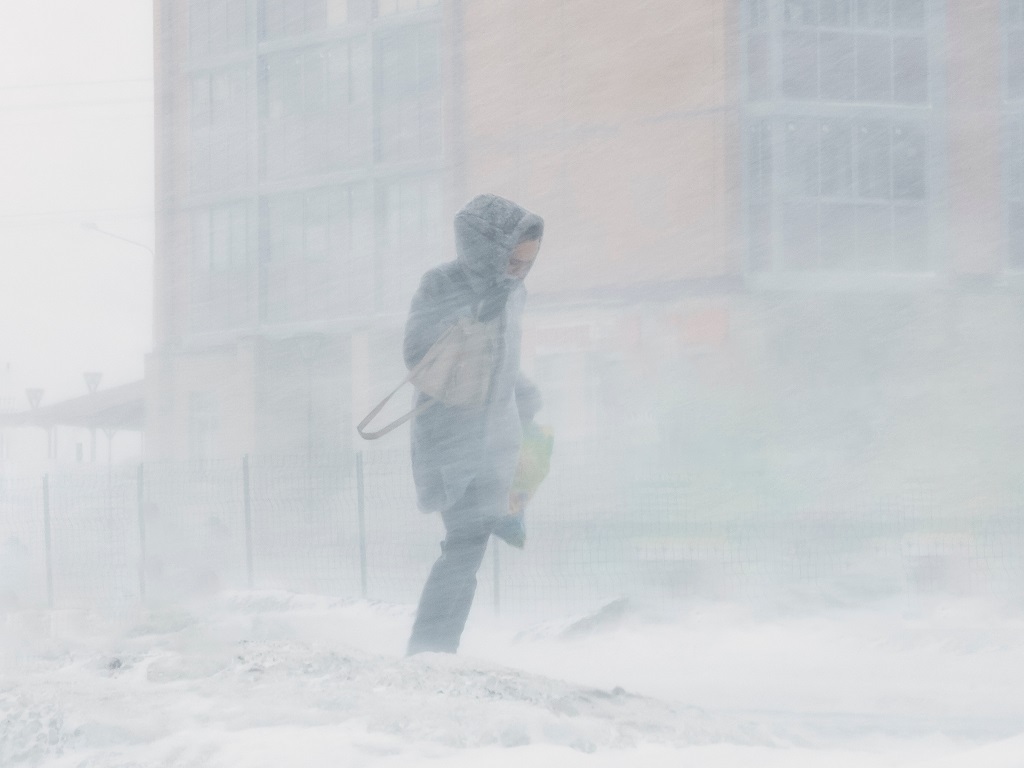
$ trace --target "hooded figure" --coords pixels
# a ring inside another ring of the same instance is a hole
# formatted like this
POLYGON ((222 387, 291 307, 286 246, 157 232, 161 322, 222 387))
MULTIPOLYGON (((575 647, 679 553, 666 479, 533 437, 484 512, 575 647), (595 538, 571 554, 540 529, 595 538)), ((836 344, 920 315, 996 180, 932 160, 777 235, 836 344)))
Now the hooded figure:
MULTIPOLYGON (((457 407, 435 402, 417 414, 411 428, 411 461, 419 506, 424 512, 440 511, 447 531, 440 558, 434 565, 421 598, 408 652, 430 651, 455 652, 472 602, 478 569, 492 531, 508 514, 511 484, 517 466, 523 423, 531 420, 540 407, 539 391, 519 373, 522 312, 527 295, 522 280, 531 265, 543 234, 543 219, 512 202, 494 195, 480 195, 468 203, 455 217, 456 260, 427 271, 414 297, 405 330, 404 355, 407 367, 414 367, 443 333, 465 315, 493 323, 496 341, 487 401, 481 406, 457 407)), ((417 407, 431 401, 424 393, 417 393, 417 407)))

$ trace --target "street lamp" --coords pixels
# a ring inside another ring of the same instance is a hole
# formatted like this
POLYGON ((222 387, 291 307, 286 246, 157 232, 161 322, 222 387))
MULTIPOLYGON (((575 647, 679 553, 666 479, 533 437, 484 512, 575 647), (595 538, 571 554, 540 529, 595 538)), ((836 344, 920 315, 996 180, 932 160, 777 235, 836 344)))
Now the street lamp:
POLYGON ((81 222, 82 229, 100 234, 135 245, 144 249, 155 257, 155 252, 153 248, 141 242, 127 238, 112 232, 102 229, 94 222, 81 222))

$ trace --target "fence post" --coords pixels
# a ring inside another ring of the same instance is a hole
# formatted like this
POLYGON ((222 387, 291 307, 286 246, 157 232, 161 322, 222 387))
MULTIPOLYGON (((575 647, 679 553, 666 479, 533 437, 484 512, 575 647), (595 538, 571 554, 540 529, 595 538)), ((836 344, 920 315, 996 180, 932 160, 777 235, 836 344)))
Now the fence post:
POLYGON ((493 601, 495 616, 500 615, 500 557, 499 553, 500 547, 500 543, 496 537, 491 537, 493 572, 493 601))
POLYGON ((43 476, 43 503, 44 525, 45 564, 46 570, 47 592, 48 608, 54 609, 52 558, 51 529, 49 474, 43 476))
POLYGON ((367 579, 366 539, 365 522, 364 466, 362 451, 357 451, 356 458, 357 502, 358 524, 360 567, 361 591, 362 598, 366 599, 368 594, 367 579))
POLYGON ((254 586, 252 532, 251 508, 250 485, 250 472, 249 455, 245 454, 243 458, 243 491, 246 561, 247 583, 248 589, 252 590, 254 586))
POLYGON ((139 547, 139 580, 140 600, 144 602, 146 595, 146 550, 145 519, 144 464, 139 464, 137 472, 137 504, 139 547))

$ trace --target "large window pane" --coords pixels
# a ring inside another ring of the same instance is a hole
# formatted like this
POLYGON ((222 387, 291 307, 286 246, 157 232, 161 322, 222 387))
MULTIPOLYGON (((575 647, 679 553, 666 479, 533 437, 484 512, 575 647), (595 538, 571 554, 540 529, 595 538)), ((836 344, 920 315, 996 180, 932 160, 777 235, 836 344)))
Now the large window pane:
POLYGON ((848 203, 835 203, 823 202, 821 206, 821 266, 826 269, 840 269, 847 268, 856 261, 857 243, 857 210, 855 205, 848 203))
POLYGON ((301 257, 303 246, 303 217, 301 197, 294 195, 276 197, 268 201, 267 209, 270 239, 269 255, 272 261, 288 261, 301 257))
POLYGON ((819 169, 818 165, 819 153, 819 129, 817 119, 789 120, 786 130, 786 162, 787 190, 789 194, 796 196, 817 197, 819 188, 819 169))
POLYGON ((771 125, 769 121, 765 120, 751 124, 749 136, 749 164, 748 175, 750 194, 753 198, 765 199, 770 198, 772 191, 772 152, 771 125))
POLYGON ((926 148, 924 132, 915 124, 899 124, 893 127, 893 197, 900 199, 924 199, 926 195, 926 148))
POLYGON ((899 29, 920 29, 924 27, 926 17, 925 0, 893 0, 891 9, 893 26, 899 29))
POLYGON ((329 233, 329 196, 327 190, 317 190, 306 195, 304 225, 305 244, 304 255, 307 260, 322 261, 327 260, 330 252, 329 233))
POLYGON ((893 69, 894 101, 901 103, 924 103, 928 101, 928 55, 927 44, 924 38, 916 37, 896 37, 893 41, 893 69))
POLYGON ((748 98, 752 100, 761 100, 769 97, 771 90, 771 68, 769 50, 769 35, 762 33, 749 35, 747 50, 747 72, 748 98))
POLYGON ((248 0, 190 0, 188 5, 189 17, 189 53, 192 58, 201 58, 223 54, 242 49, 248 44, 248 0))
POLYGON ((886 35, 864 34, 858 36, 857 45, 857 99, 870 102, 889 102, 892 98, 891 38, 886 35))
POLYGON ((439 155, 441 147, 440 76, 439 29, 432 25, 409 28, 390 32, 380 38, 377 45, 378 82, 377 105, 377 156, 382 161, 398 161, 439 155))
POLYGON ((751 269, 760 270, 769 268, 771 264, 772 242, 772 229, 771 206, 754 202, 749 208, 748 216, 749 238, 749 261, 751 269))
POLYGON ((787 31, 782 34, 782 88, 784 96, 801 99, 812 99, 817 97, 818 67, 817 32, 803 32, 787 31))
POLYGON ((820 5, 820 23, 824 26, 829 26, 848 27, 853 23, 854 13, 853 4, 854 0, 821 0, 820 5))
MULTIPOLYGON (((858 24, 863 27, 881 29, 889 27, 890 21, 890 17, 889 0, 858 0, 858 24)), ((905 1, 903 0, 895 0, 896 3, 905 1)))
POLYGON ((249 258, 248 248, 249 244, 248 229, 248 207, 244 204, 237 204, 231 208, 231 227, 230 262, 232 267, 241 267, 247 265, 249 258))
POLYGON ((191 119, 194 127, 208 127, 211 122, 211 107, 210 74, 204 72, 193 76, 191 82, 191 119))
POLYGON ((849 123, 839 120, 825 120, 821 127, 821 195, 829 197, 853 197, 853 132, 849 123))
POLYGON ((375 0, 375 12, 378 17, 384 17, 431 8, 439 5, 439 0, 375 0))
POLYGON ((887 123, 880 121, 874 121, 861 125, 858 131, 858 192, 861 197, 870 198, 888 198, 892 195, 890 182, 891 166, 890 129, 887 123))
POLYGON ((768 4, 769 0, 748 0, 747 6, 748 12, 748 24, 750 28, 757 28, 767 26, 769 20, 768 11, 768 4))
POLYGON ((303 110, 306 115, 323 111, 326 105, 327 77, 327 61, 326 50, 318 49, 308 52, 303 58, 303 110))
POLYGON ((852 101, 856 96, 856 37, 855 33, 837 32, 831 33, 823 32, 820 37, 821 77, 821 98, 825 100, 852 101))
POLYGON ((1010 30, 1007 36, 1007 95, 1010 100, 1024 100, 1024 29, 1010 30))
POLYGON ((1008 135, 1007 142, 1007 159, 1006 166, 1007 170, 1008 192, 1011 198, 1024 201, 1024 119, 1016 119, 1009 122, 1007 130, 1008 135))
POLYGON ((1024 202, 1014 202, 1010 203, 1008 215, 1009 221, 1009 258, 1010 266, 1017 269, 1024 269, 1024 202))
POLYGON ((1024 26, 1024 0, 1006 0, 1006 10, 1008 23, 1013 26, 1024 26))
POLYGON ((783 221, 783 255, 786 268, 795 270, 816 269, 819 262, 819 245, 817 225, 818 221, 817 204, 812 202, 788 202, 783 205, 782 213, 783 221))
POLYGON ((189 53, 193 57, 207 56, 210 51, 210 11, 208 3, 201 0, 190 0, 188 7, 189 33, 189 53))
POLYGON ((815 25, 817 22, 817 0, 785 0, 783 7, 784 11, 783 17, 786 24, 793 25, 815 25))
POLYGON ((213 209, 211 217, 211 268, 215 271, 223 270, 230 265, 231 257, 231 208, 221 206, 213 209))

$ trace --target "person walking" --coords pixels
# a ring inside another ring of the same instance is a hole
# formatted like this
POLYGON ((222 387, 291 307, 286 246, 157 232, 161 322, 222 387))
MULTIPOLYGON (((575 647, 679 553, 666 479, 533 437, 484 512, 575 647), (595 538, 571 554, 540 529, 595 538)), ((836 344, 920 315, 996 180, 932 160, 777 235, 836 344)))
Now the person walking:
POLYGON ((476 589, 476 576, 492 532, 509 540, 521 539, 522 531, 509 531, 509 526, 521 526, 521 518, 509 517, 509 495, 517 465, 524 423, 529 423, 542 405, 539 390, 520 373, 521 318, 526 298, 523 282, 537 256, 543 235, 544 220, 513 202, 490 193, 473 198, 454 217, 456 260, 426 271, 412 302, 405 330, 403 358, 411 371, 444 333, 464 317, 486 324, 494 338, 494 354, 486 362, 490 382, 483 405, 448 406, 417 391, 416 411, 411 430, 411 461, 419 508, 426 512, 439 512, 446 530, 440 557, 433 565, 421 595, 407 651, 409 655, 426 651, 456 653, 476 589))

